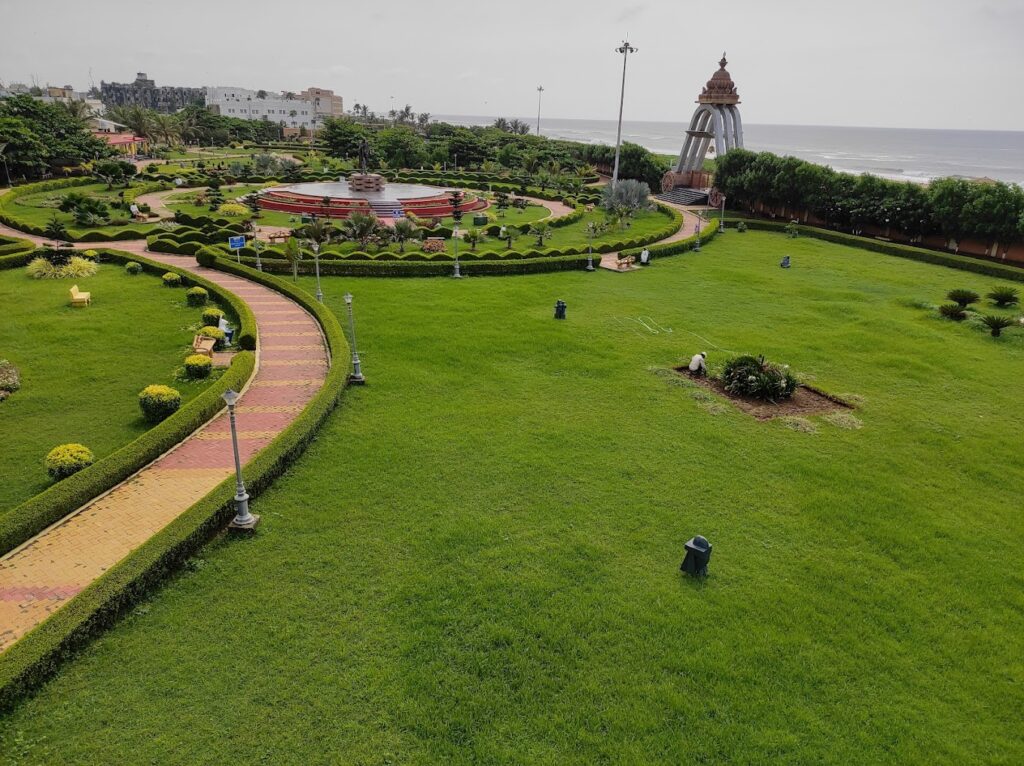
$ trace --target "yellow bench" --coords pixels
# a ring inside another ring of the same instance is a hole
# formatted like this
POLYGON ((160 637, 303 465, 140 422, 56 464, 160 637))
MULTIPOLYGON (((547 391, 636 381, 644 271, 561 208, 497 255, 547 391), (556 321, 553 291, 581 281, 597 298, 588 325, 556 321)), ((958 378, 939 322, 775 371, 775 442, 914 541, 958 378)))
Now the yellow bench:
POLYGON ((193 341, 192 348, 194 353, 209 356, 212 360, 215 345, 216 343, 215 339, 199 335, 195 335, 193 341))
POLYGON ((69 290, 72 306, 88 306, 91 302, 91 293, 80 291, 77 285, 73 285, 69 290))

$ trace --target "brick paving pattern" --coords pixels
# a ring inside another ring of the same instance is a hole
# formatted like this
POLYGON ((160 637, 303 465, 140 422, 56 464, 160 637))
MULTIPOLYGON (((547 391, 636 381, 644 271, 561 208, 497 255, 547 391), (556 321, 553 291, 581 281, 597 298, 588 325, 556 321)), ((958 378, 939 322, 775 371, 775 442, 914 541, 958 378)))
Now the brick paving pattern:
MULTIPOLYGON (((0 558, 0 653, 6 649, 233 473, 229 420, 223 411, 172 450, 117 487, 69 515, 17 549, 0 558)), ((239 449, 244 464, 294 420, 324 383, 330 361, 319 326, 308 313, 280 294, 244 279, 197 266, 193 258, 144 252, 145 242, 110 242, 114 247, 195 272, 241 296, 253 309, 261 337, 257 369, 237 406, 239 449)), ((12 236, 41 240, 31 236, 12 232, 12 236)))

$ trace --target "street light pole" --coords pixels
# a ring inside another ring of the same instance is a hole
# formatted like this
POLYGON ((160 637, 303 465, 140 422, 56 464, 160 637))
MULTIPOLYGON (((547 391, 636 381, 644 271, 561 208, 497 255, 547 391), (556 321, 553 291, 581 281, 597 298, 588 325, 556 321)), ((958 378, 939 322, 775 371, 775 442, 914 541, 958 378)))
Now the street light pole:
POLYGON ((723 194, 721 197, 721 206, 720 219, 719 232, 722 233, 725 231, 724 213, 725 209, 725 202, 726 198, 723 194))
POLYGON ((256 267, 258 271, 262 271, 262 267, 261 263, 260 256, 262 245, 261 241, 254 237, 253 242, 253 246, 256 253, 256 267))
POLYGON ((361 371, 361 362, 358 354, 354 326, 353 307, 352 305, 353 297, 351 293, 346 293, 343 297, 346 304, 348 313, 350 334, 352 345, 352 361, 353 371, 348 379, 350 383, 359 384, 365 384, 365 378, 361 371))
POLYGON ((623 55, 623 66, 620 99, 620 108, 619 112, 615 155, 613 173, 611 184, 613 190, 617 183, 619 170, 621 143, 621 133, 624 102, 624 95, 627 59, 629 54, 638 52, 638 50, 630 45, 628 41, 624 41, 623 45, 615 50, 623 55))
POLYGON ((311 248, 314 254, 315 270, 317 287, 315 296, 318 302, 323 303, 323 294, 321 288, 319 266, 319 260, 318 256, 320 248, 320 244, 316 241, 311 241, 311 248))
POLYGON ((539 85, 537 88, 538 94, 538 106, 537 117, 536 132, 538 136, 540 133, 540 126, 541 106, 541 102, 542 94, 544 90, 543 86, 539 85))
POLYGON ((453 230, 454 261, 454 271, 452 275, 453 278, 461 278, 460 267, 458 256, 458 245, 459 239, 458 235, 459 233, 458 224, 456 223, 453 230))
POLYGON ((700 227, 701 220, 698 214, 698 219, 695 225, 695 229, 696 241, 694 247, 694 251, 699 252, 701 248, 700 237, 701 230, 700 227))
POLYGON ((259 523, 259 516, 250 513, 248 505, 249 496, 246 491, 242 476, 236 426, 235 409, 239 394, 230 388, 222 396, 228 407, 236 477, 236 491, 235 500, 236 515, 230 523, 228 528, 240 530, 252 530, 259 523))

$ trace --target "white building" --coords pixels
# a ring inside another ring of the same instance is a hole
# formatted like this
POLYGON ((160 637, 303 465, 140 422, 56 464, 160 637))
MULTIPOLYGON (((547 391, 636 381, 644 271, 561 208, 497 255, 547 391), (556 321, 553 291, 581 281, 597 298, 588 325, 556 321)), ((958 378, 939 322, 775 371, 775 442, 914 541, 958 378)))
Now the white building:
POLYGON ((213 111, 223 116, 249 120, 262 120, 284 125, 286 134, 294 134, 304 127, 311 133, 320 127, 323 116, 318 114, 310 102, 296 98, 288 99, 282 96, 267 94, 266 98, 258 98, 256 91, 243 88, 217 86, 207 88, 206 105, 213 111))

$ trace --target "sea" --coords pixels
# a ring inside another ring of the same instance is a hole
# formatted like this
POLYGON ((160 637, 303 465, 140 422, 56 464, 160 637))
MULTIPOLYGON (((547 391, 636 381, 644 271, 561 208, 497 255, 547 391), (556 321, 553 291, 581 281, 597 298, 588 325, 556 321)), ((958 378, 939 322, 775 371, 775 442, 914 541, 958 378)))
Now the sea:
MULTIPOLYGON (((938 177, 990 178, 1024 185, 1024 131, 1000 131, 773 125, 744 123, 744 142, 747 149, 789 155, 849 173, 870 173, 886 178, 924 183, 938 177)), ((631 121, 623 120, 623 140, 633 142, 659 154, 678 155, 688 124, 672 122, 631 121)), ((616 124, 615 120, 541 119, 541 135, 588 143, 615 144, 616 124)), ((435 115, 436 119, 460 125, 490 125, 494 117, 477 116, 435 115)), ((533 127, 537 119, 520 118, 533 127)))

